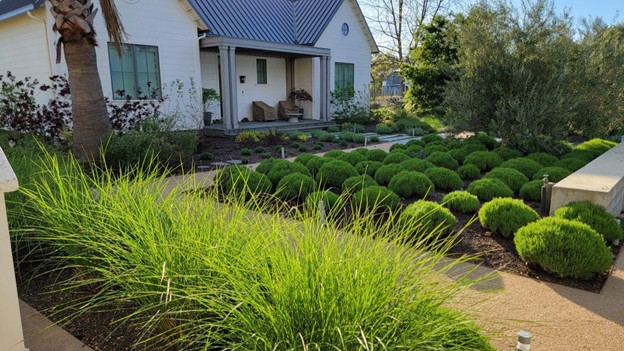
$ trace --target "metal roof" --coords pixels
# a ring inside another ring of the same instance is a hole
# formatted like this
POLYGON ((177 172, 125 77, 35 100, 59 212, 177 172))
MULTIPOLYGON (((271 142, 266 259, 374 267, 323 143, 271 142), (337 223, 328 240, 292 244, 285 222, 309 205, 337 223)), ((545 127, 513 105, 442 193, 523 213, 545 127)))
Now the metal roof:
POLYGON ((337 11, 344 0, 206 0, 188 0, 192 7, 208 27, 208 35, 234 37, 280 43, 306 45, 314 45, 337 11))
POLYGON ((44 4, 44 0, 0 0, 0 21, 10 18, 34 9, 44 4))

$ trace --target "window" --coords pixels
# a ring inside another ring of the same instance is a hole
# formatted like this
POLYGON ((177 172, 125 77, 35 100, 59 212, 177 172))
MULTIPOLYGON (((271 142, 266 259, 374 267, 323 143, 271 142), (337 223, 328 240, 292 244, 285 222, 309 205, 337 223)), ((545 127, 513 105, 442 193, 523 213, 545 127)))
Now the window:
POLYGON ((150 46, 127 44, 122 44, 123 51, 120 59, 116 46, 109 42, 109 55, 113 96, 114 99, 122 99, 128 96, 135 99, 142 98, 149 98, 156 99, 161 97, 161 89, 159 67, 158 48, 154 46, 150 46))
POLYGON ((354 87, 354 64, 346 63, 335 63, 335 90, 338 91, 349 92, 353 95, 354 87))
POLYGON ((257 84, 267 84, 267 60, 265 59, 258 59, 256 60, 257 72, 257 84))

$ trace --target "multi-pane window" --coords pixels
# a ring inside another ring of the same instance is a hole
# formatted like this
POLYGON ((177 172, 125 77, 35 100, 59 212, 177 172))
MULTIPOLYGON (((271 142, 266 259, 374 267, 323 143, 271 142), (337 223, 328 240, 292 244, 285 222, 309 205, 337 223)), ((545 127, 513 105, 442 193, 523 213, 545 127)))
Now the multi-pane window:
POLYGON ((335 63, 335 91, 347 92, 352 93, 354 90, 354 64, 346 63, 335 63))
POLYGON ((158 47, 151 46, 128 44, 122 44, 123 50, 121 57, 118 53, 117 48, 111 43, 109 43, 109 56, 111 72, 111 78, 113 94, 114 99, 122 99, 128 96, 135 99, 143 98, 156 99, 161 97, 161 85, 159 67, 158 47))
POLYGON ((256 60, 257 72, 257 84, 267 84, 267 60, 265 59, 258 59, 256 60))

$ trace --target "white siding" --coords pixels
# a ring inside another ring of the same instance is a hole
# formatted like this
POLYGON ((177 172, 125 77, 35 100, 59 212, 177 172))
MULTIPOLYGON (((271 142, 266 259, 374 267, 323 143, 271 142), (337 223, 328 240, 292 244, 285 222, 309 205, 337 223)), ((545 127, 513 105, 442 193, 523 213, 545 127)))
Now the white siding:
POLYGON ((310 119, 319 119, 318 108, 313 109, 314 104, 318 101, 320 94, 314 92, 313 65, 313 58, 308 58, 304 59, 295 59, 295 76, 294 89, 304 89, 312 95, 313 102, 298 102, 300 107, 304 109, 304 114, 303 118, 310 119))
MULTIPOLYGON (((335 83, 335 62, 354 64, 354 87, 356 91, 356 97, 362 97, 362 103, 368 104, 371 62, 371 50, 364 31, 356 15, 351 1, 344 1, 332 20, 317 42, 315 46, 325 48, 331 48, 331 63, 330 68, 331 72, 330 87, 333 92, 335 83), (347 23, 349 27, 349 33, 346 37, 342 35, 342 23, 347 23)), ((318 80, 318 74, 315 74, 316 80, 318 80)))
POLYGON ((238 95, 238 109, 239 121, 246 117, 250 122, 253 118, 252 109, 252 101, 262 101, 269 105, 277 108, 278 102, 287 98, 286 85, 286 68, 285 59, 280 58, 240 55, 236 55, 236 80, 238 95), (267 59, 267 84, 257 84, 256 59, 267 59), (246 75, 246 82, 241 84, 238 77, 246 75))
MULTIPOLYGON (((198 128, 201 124, 202 119, 201 102, 201 77, 199 59, 199 46, 197 36, 197 25, 190 13, 185 10, 184 2, 167 0, 137 1, 132 4, 122 1, 115 2, 122 17, 122 21, 128 34, 127 43, 154 46, 158 47, 161 81, 163 85, 163 95, 168 96, 167 100, 163 105, 161 112, 176 115, 176 127, 183 129, 198 128), (183 84, 178 91, 178 84, 171 84, 178 80, 183 84), (191 79, 195 84, 195 92, 191 93, 192 88, 191 79)), ((97 47, 98 67, 105 96, 112 97, 112 91, 108 50, 108 38, 101 14, 97 14, 95 23, 99 47, 97 47)), ((63 61, 60 65, 56 65, 55 70, 60 73, 66 73, 66 66, 63 61)), ((99 2, 93 2, 97 7, 99 2)))
MULTIPOLYGON (((217 53, 204 51, 200 51, 201 75, 201 84, 203 88, 209 89, 214 89, 220 95, 221 95, 219 83, 219 74, 218 70, 219 66, 217 61, 218 57, 217 53)), ((210 111, 213 112, 213 119, 222 119, 220 102, 213 102, 210 111)))
MULTIPOLYGON (((48 22, 43 23, 31 18, 25 14, 20 15, 0 22, 0 75, 4 75, 9 71, 20 80, 28 76, 36 79, 43 83, 49 83, 48 78, 52 75, 46 40, 46 33, 48 22)), ((37 99, 39 103, 45 103, 51 97, 51 93, 39 93, 37 99)), ((31 12, 36 18, 43 19, 46 17, 44 7, 31 12)))

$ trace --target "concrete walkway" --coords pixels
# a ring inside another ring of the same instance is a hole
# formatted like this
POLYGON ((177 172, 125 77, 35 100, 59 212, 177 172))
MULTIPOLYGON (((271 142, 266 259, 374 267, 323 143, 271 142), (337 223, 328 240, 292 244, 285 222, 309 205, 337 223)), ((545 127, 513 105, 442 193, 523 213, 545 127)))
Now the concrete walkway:
MULTIPOLYGON (((544 351, 584 350, 589 351, 619 351, 624 349, 624 249, 619 255, 608 281, 600 294, 575 289, 554 284, 540 282, 535 280, 482 267, 478 269, 479 274, 492 275, 492 279, 483 284, 465 292, 459 299, 457 303, 459 307, 470 312, 485 331, 489 333, 492 343, 500 350, 508 351, 515 350, 516 333, 521 330, 527 330, 534 334, 531 350, 544 351)), ((38 318, 24 318, 33 315, 33 309, 25 308, 21 305, 27 346, 33 351, 62 350, 60 351, 91 350, 75 339, 67 338, 68 334, 58 328, 41 333, 34 332, 45 328, 51 324, 42 321, 38 318)), ((193 174, 195 185, 209 185, 214 177, 214 172, 193 174)), ((181 184, 190 184, 182 177, 172 177, 170 186, 181 184)), ((387 150, 392 144, 377 144, 371 147, 387 150)))

